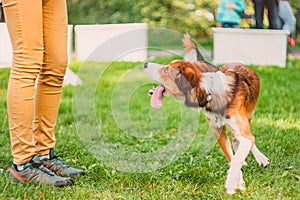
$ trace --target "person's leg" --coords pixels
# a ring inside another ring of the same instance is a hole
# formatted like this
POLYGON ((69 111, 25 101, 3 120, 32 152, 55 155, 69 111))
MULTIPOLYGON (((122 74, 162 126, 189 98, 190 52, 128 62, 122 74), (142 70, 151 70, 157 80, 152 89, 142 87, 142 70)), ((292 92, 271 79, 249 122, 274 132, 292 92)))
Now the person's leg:
POLYGON ((74 178, 85 174, 85 172, 83 171, 69 166, 60 160, 55 154, 53 149, 55 145, 55 135, 54 135, 56 120, 58 112, 60 101, 64 76, 68 61, 67 48, 67 9, 65 0, 43 0, 43 14, 44 36, 44 47, 45 51, 42 68, 39 75, 39 78, 36 90, 35 102, 34 131, 36 137, 38 153, 41 157, 41 161, 43 166, 60 176, 74 178))
POLYGON ((67 52, 67 15, 66 0, 43 0, 43 18, 44 46, 45 50, 42 68, 40 72, 37 86, 35 99, 34 132, 36 137, 38 153, 41 155, 49 154, 51 148, 55 147, 55 138, 54 131, 59 107, 63 81, 68 59, 67 52))
POLYGON ((34 138, 32 127, 34 100, 34 87, 36 78, 41 68, 43 57, 43 51, 42 6, 39 0, 33 0, 29 2, 26 0, 3 0, 3 7, 5 11, 5 16, 12 44, 13 52, 13 61, 9 81, 7 95, 7 105, 8 111, 11 146, 14 164, 19 165, 23 164, 31 160, 36 153, 36 142, 34 138))
POLYGON ((295 26, 296 20, 290 5, 288 1, 282 1, 279 3, 279 7, 278 14, 279 16, 283 22, 282 30, 289 30, 291 34, 292 34, 295 28, 295 26))
POLYGON ((268 13, 269 27, 271 29, 278 29, 280 28, 278 22, 278 4, 277 0, 269 0, 265 1, 267 9, 268 9, 268 13))
POLYGON ((264 8, 264 0, 253 0, 255 12, 254 17, 255 15, 255 22, 256 26, 255 27, 259 29, 262 29, 263 28, 263 24, 264 8))
MULTIPOLYGON (((288 1, 280 1, 278 7, 278 13, 279 17, 283 23, 283 25, 281 29, 286 30, 288 30, 290 33, 287 39, 288 43, 289 46, 294 47, 295 47, 295 39, 294 41, 295 28, 296 20, 290 5, 288 1)), ((291 51, 291 48, 290 50, 288 46, 288 51, 291 51)))

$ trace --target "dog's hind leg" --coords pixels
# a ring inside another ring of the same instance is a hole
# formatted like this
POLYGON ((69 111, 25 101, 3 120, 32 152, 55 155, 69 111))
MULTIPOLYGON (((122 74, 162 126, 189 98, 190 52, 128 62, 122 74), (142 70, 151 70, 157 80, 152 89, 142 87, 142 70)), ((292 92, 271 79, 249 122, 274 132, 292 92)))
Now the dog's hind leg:
POLYGON ((269 164, 269 160, 264 154, 260 152, 258 148, 257 148, 255 144, 254 144, 251 150, 251 151, 253 154, 256 160, 260 166, 267 167, 269 164))
MULTIPOLYGON (((260 151, 254 143, 251 149, 251 151, 259 165, 263 167, 267 167, 269 164, 269 159, 262 153, 260 151)), ((251 122, 251 118, 249 118, 249 125, 251 122)), ((235 147, 234 150, 236 151, 235 147)))

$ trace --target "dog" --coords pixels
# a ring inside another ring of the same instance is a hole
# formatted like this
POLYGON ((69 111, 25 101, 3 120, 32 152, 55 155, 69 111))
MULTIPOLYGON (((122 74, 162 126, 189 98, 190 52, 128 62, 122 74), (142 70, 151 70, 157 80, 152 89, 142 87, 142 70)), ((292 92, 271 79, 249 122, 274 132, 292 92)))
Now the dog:
POLYGON ((246 163, 245 161, 250 151, 252 152, 259 165, 266 167, 269 163, 269 159, 259 150, 255 144, 255 139, 250 130, 250 124, 258 99, 260 91, 260 81, 258 75, 251 69, 240 63, 234 63, 226 64, 220 68, 210 63, 205 61, 198 49, 196 43, 192 40, 188 34, 185 34, 182 40, 185 52, 184 61, 179 60, 175 60, 164 66, 156 63, 144 63, 144 70, 147 76, 160 84, 149 93, 152 94, 151 103, 152 107, 159 109, 163 105, 162 101, 162 97, 173 97, 178 101, 184 104, 188 107, 196 111, 202 111, 214 133, 216 139, 230 166, 227 175, 225 186, 227 194, 232 195, 238 190, 245 190, 245 183, 243 179, 241 169, 246 163), (232 144, 235 154, 233 153, 229 139, 226 134, 225 129, 226 127, 230 129, 232 137, 232 144))

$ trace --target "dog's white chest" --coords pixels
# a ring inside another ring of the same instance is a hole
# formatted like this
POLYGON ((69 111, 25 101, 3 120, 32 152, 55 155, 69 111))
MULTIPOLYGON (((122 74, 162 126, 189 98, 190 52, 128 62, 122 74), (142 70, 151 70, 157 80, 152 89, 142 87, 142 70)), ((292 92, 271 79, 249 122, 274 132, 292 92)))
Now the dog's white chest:
POLYGON ((214 127, 219 128, 223 127, 226 123, 226 118, 222 116, 219 114, 214 113, 206 111, 205 109, 201 109, 201 110, 206 117, 210 119, 210 126, 214 127))

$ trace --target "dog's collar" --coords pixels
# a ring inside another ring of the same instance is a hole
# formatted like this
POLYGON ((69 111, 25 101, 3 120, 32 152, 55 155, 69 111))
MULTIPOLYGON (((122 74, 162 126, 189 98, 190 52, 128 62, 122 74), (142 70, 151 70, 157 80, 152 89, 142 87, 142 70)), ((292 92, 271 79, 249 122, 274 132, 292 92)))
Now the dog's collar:
POLYGON ((210 103, 212 99, 212 97, 211 93, 208 93, 208 95, 205 100, 201 105, 199 101, 199 106, 198 104, 199 107, 204 109, 208 111, 210 111, 211 103, 210 103))
POLYGON ((199 107, 206 108, 207 110, 207 105, 211 102, 212 98, 211 94, 209 92, 208 95, 205 100, 206 101, 201 104, 199 104, 199 107))
POLYGON ((209 93, 206 99, 207 103, 211 101, 212 97, 210 93, 209 93))

